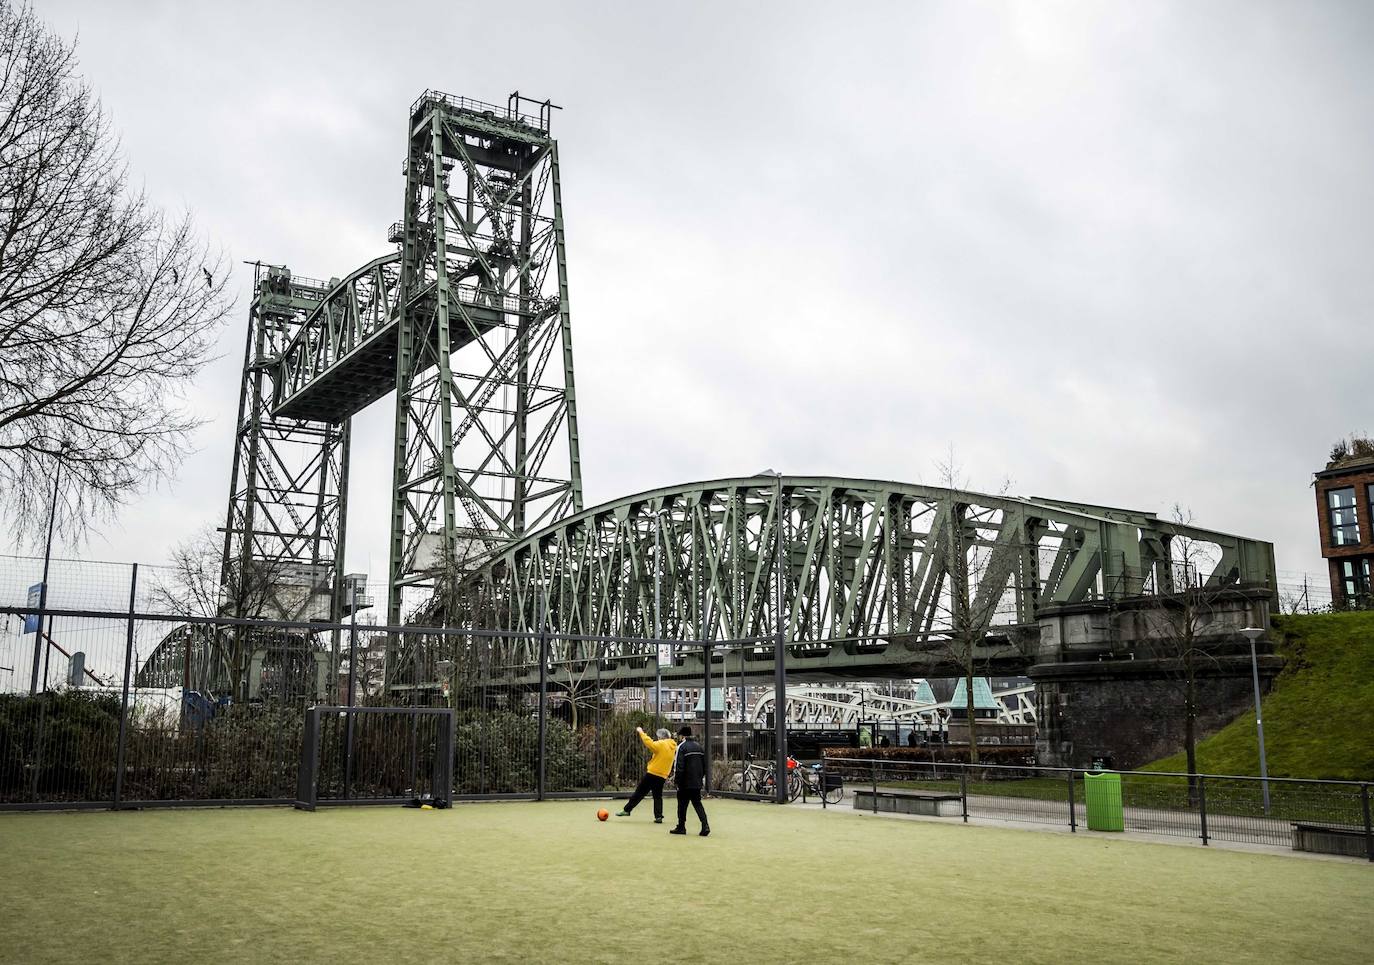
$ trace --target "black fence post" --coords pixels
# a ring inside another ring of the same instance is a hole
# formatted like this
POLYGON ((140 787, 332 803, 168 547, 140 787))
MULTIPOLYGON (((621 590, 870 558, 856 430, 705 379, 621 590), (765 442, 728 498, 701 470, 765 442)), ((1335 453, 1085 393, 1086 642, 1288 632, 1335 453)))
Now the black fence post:
POLYGON ((121 714, 117 742, 116 767, 112 809, 116 810, 120 808, 122 798, 126 751, 127 729, 129 713, 129 696, 135 623, 134 618, 138 577, 138 563, 133 563, 131 573, 129 607, 126 635, 126 644, 121 702, 121 714))
MULTIPOLYGON (((780 776, 775 789, 777 803, 782 804, 787 803, 790 775, 786 767, 788 755, 785 713, 786 703, 786 680, 784 634, 780 631, 775 634, 774 645, 774 685, 775 691, 774 708, 775 742, 775 769, 780 776)), ((741 649, 741 660, 744 653, 741 649)))
POLYGON ((1366 783, 1361 785, 1361 795, 1362 811, 1367 857, 1369 861, 1374 862, 1374 826, 1371 822, 1370 785, 1366 783))
POLYGON ((877 772, 877 760, 870 758, 873 799, 873 811, 876 815, 878 811, 877 772))
POLYGON ((1068 799, 1069 821, 1071 833, 1076 833, 1075 787, 1074 782, 1074 771, 1071 767, 1068 771, 1068 777, 1067 781, 1068 789, 1068 799))
POLYGON ((968 823, 969 816, 967 782, 967 765, 960 764, 960 791, 963 823, 968 823))
MULTIPOLYGON (((348 690, 346 703, 349 708, 354 708, 356 701, 357 662, 358 661, 356 616, 357 612, 357 584, 354 582, 351 592, 349 657, 350 661, 347 686, 348 690)), ((345 800, 351 798, 351 792, 354 746, 354 719, 356 715, 350 712, 345 715, 345 751, 343 792, 345 800)))
POLYGON ((712 757, 713 730, 712 725, 712 694, 711 690, 712 680, 712 649, 709 643, 704 643, 702 649, 704 667, 703 674, 704 715, 703 736, 703 746, 705 763, 704 786, 704 793, 708 794, 713 790, 712 757))
POLYGON ((1205 776, 1199 774, 1197 784, 1200 819, 1200 826, 1202 842, 1205 847, 1209 842, 1206 807, 1205 776))
POLYGON ((537 772, 537 800, 543 801, 545 797, 546 779, 547 698, 548 639, 541 626, 539 637, 539 686, 537 772))
POLYGON ((39 712, 35 740, 35 753, 30 792, 31 802, 38 803, 38 787, 44 763, 43 746, 46 722, 46 710, 49 697, 49 693, 45 690, 36 696, 39 703, 39 712))
POLYGON ((592 784, 594 789, 598 791, 603 789, 601 750, 602 704, 601 698, 602 690, 600 675, 601 658, 599 653, 595 665, 596 707, 593 732, 593 777, 592 784))

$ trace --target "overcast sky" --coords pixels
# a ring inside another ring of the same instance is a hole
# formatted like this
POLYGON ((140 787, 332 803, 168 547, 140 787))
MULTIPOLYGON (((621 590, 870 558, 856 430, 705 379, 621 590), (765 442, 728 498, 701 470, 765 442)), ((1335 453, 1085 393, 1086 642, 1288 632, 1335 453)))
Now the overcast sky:
MULTIPOLYGON (((194 209, 200 226, 236 263, 239 309, 222 339, 223 358, 196 382, 190 402, 210 420, 174 485, 136 502, 80 552, 88 556, 160 563, 178 540, 223 517, 251 270, 237 263, 262 258, 314 277, 341 276, 386 250, 385 228, 400 217, 407 106, 427 87, 501 103, 512 89, 557 102, 584 476, 588 505, 652 487, 761 470, 936 482, 936 464, 952 443, 974 489, 1012 479, 1012 491, 1165 512, 1179 502, 1204 526, 1274 541, 1280 570, 1322 573, 1310 480, 1338 436, 1374 427, 1369 411, 1374 172, 1374 7, 1366 3, 1065 3, 721 4, 145 2, 35 0, 40 14, 79 43, 80 62, 121 132, 130 162, 156 200, 194 209)), ((388 396, 356 419, 347 566, 384 581, 393 401, 388 396)))

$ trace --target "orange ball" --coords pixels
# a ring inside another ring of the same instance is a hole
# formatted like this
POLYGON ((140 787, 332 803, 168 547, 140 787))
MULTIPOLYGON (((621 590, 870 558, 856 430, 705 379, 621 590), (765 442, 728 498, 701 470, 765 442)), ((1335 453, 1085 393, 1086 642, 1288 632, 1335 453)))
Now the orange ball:
POLYGON ((597 811, 597 816, 598 820, 603 822, 609 819, 609 813, 606 809, 602 808, 597 811))

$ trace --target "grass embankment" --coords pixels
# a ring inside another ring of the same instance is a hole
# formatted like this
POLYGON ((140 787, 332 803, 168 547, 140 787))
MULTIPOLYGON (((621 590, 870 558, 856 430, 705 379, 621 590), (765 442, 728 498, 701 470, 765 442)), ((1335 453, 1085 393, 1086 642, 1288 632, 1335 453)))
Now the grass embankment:
MULTIPOLYGON (((1276 649, 1288 662, 1262 703, 1268 770, 1271 776, 1374 781, 1374 612, 1332 614, 1283 616, 1275 619, 1276 649)), ((1255 775, 1259 772, 1254 713, 1246 712, 1197 745, 1198 769, 1204 773, 1255 775)), ((1181 771, 1186 768, 1182 751, 1140 768, 1151 771, 1181 771)))
POLYGON ((978 961, 1015 957, 1019 963, 1357 961, 1367 958, 1367 925, 1374 917, 1371 869, 1362 864, 1176 847, 1135 841, 881 819, 870 816, 711 800, 712 837, 670 837, 643 807, 632 818, 595 821, 596 802, 469 804, 443 812, 369 807, 304 813, 281 809, 0 815, 0 904, 13 924, 0 946, 0 962, 202 962, 661 961, 689 962, 978 961))

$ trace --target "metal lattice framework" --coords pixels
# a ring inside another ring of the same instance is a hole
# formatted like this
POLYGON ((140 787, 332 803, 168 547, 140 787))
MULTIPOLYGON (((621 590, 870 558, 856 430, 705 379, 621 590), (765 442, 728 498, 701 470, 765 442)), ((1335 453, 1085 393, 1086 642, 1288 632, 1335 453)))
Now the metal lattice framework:
MULTIPOLYGON (((554 105, 512 95, 505 109, 428 90, 410 107, 402 220, 389 233, 400 252, 375 259, 341 280, 325 283, 292 277, 284 268, 261 272, 252 310, 224 555, 226 586, 266 561, 286 561, 339 618, 350 416, 394 389, 396 394, 387 621, 399 625, 407 588, 433 588, 429 614, 448 625, 504 628, 530 634, 504 672, 509 681, 528 681, 538 660, 536 635, 555 638, 550 658, 566 666, 604 660, 646 675, 649 637, 691 641, 662 676, 696 679, 713 656, 711 642, 784 639, 792 677, 936 676, 965 669, 950 645, 973 649, 984 667, 1024 670, 1046 608, 1131 600, 1172 586, 1177 566, 1169 544, 1180 537, 1213 547, 1205 585, 1273 591, 1271 545, 1112 508, 867 480, 795 477, 730 479, 656 490, 583 511, 557 142, 548 133, 554 105)), ((768 673, 773 647, 761 642, 738 650, 750 674, 768 673)))
MULTIPOLYGON (((244 566, 278 551, 300 559, 308 537, 327 547, 329 563, 342 555, 349 417, 396 389, 388 618, 400 622, 405 588, 431 586, 462 573, 522 536, 582 507, 558 150, 548 128, 554 105, 513 95, 505 108, 427 90, 410 108, 403 217, 389 237, 400 249, 327 284, 293 277, 282 267, 260 277, 252 315, 224 566, 244 566), (296 464, 273 454, 274 447, 317 444, 323 454, 309 469, 280 471, 296 464), (263 518, 281 546, 234 535, 255 536, 263 518), (300 508, 310 496, 319 496, 308 519, 300 508)), ((329 569, 333 598, 340 596, 339 575, 329 569)))
POLYGON ((347 489, 349 425, 327 423, 273 410, 274 385, 269 370, 320 307, 330 286, 318 280, 291 276, 286 270, 259 265, 256 270, 254 296, 250 309, 236 430, 236 441, 224 535, 221 581, 226 616, 338 620, 341 612, 342 550, 345 534, 344 500, 347 489))
MULTIPOLYGON (((883 669, 897 676, 950 676, 960 672, 945 652, 954 637, 976 642, 980 660, 1005 662, 1005 672, 1023 671, 1038 638, 1037 616, 1047 607, 1138 598, 1173 580, 1170 542, 1181 537, 1212 547, 1206 585, 1272 590, 1274 580, 1271 544, 1157 519, 1151 514, 1037 498, 1014 498, 899 483, 851 479, 791 477, 778 480, 754 477, 722 480, 648 492, 586 510, 511 545, 465 584, 467 616, 482 625, 537 632, 559 635, 628 638, 610 648, 598 643, 597 658, 619 658, 647 650, 633 638, 652 638, 657 599, 663 638, 704 641, 763 637, 782 623, 788 645, 788 674, 859 677, 883 669), (781 558, 785 621, 773 617, 774 558, 781 558)), ((680 654, 664 678, 699 676, 700 650, 680 654)), ((591 656, 585 642, 561 638, 554 643, 557 660, 591 656)), ((761 645, 757 653, 762 674, 771 654, 761 645)))
POLYGON ((582 506, 557 146, 548 133, 552 104, 542 103, 538 117, 521 113, 518 94, 504 113, 464 99, 427 91, 412 107, 407 163, 397 341, 395 463, 389 614, 399 620, 403 586, 432 582, 435 570, 462 569, 472 554, 483 555, 582 506), (549 458, 567 428, 568 460, 560 472, 549 458), (456 351, 470 345, 475 367, 458 368, 456 351), (440 521, 436 547, 429 531, 434 520, 440 521))

